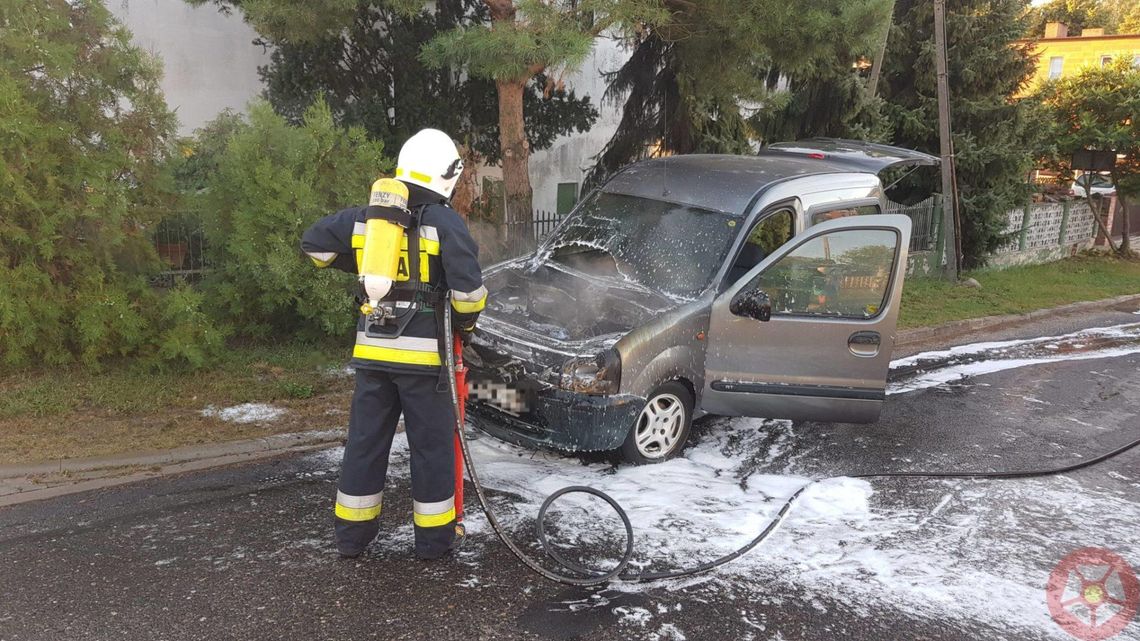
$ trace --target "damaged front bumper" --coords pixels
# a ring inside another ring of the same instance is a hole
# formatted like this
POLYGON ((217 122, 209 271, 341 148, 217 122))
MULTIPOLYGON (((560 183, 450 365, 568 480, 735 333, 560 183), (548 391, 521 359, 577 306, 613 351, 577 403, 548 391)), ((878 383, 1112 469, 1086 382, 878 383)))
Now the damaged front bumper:
POLYGON ((616 395, 598 396, 557 389, 547 389, 530 395, 528 412, 518 414, 508 413, 487 402, 471 398, 468 402, 468 420, 479 429, 505 441, 526 447, 552 449, 575 452, 584 451, 608 451, 620 447, 644 405, 645 399, 631 395, 616 395))
POLYGON ((484 316, 471 344, 464 349, 464 360, 468 370, 468 420, 479 429, 505 441, 526 447, 574 452, 615 450, 620 447, 644 405, 645 399, 634 395, 590 393, 563 388, 563 368, 567 362, 608 349, 618 338, 617 334, 578 341, 561 341, 532 330, 499 321, 493 312, 484 316))

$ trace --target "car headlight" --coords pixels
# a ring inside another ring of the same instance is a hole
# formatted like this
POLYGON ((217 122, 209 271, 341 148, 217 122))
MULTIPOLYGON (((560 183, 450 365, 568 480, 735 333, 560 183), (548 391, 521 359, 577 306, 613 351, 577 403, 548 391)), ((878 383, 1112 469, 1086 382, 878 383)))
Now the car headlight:
POLYGON ((563 365, 560 385, 561 389, 590 394, 617 394, 620 385, 621 361, 619 353, 615 349, 610 348, 593 357, 580 357, 569 360, 563 365))

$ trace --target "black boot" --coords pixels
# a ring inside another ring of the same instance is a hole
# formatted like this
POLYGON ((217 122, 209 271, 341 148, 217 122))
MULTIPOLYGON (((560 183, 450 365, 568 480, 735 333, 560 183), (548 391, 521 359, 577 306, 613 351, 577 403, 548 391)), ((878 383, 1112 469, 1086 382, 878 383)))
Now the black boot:
POLYGON ((464 545, 466 538, 465 527, 461 524, 455 524, 455 534, 454 538, 448 547, 441 553, 437 555, 431 556, 416 551, 415 555, 418 560, 425 561, 432 561, 441 559, 449 555, 450 553, 459 549, 464 545))

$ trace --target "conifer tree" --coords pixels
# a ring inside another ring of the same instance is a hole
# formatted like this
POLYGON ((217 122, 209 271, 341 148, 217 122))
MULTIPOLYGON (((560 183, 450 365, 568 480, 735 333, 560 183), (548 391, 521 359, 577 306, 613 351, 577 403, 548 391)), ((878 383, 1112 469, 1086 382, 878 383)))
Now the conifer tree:
POLYGON ((195 295, 184 292, 162 302, 149 289, 146 277, 159 267, 149 234, 175 201, 163 168, 176 122, 159 89, 160 65, 130 43, 129 33, 116 23, 101 3, 93 0, 0 0, 0 361, 3 365, 60 364, 78 359, 91 366, 111 356, 160 352, 155 343, 170 337, 163 354, 202 362, 195 343, 199 338, 216 347, 221 339, 197 312, 195 295), (183 314, 168 314, 167 303, 183 309, 183 314), (155 327, 156 317, 168 317, 166 327, 155 327))
POLYGON ((666 3, 675 8, 668 20, 642 33, 628 62, 610 77, 606 100, 624 103, 621 124, 599 157, 589 180, 596 183, 633 160, 655 153, 747 153, 763 142, 823 135, 872 136, 882 133, 873 127, 876 101, 866 99, 865 81, 853 66, 873 53, 890 11, 889 0, 829 0, 807 4, 760 0, 713 0, 702 3, 666 3), (871 127, 861 121, 867 114, 871 127))
MULTIPOLYGON (((1026 0, 948 0, 946 26, 953 139, 960 203, 961 239, 965 268, 983 265, 986 256, 1005 240, 1006 211, 1025 202, 1030 190, 1027 178, 1043 127, 1040 113, 1031 102, 1013 98, 1026 84, 1036 64, 1028 43, 1018 42, 1026 28, 1026 0)), ((897 0, 880 87, 894 144, 935 154, 939 153, 932 0, 897 0)))

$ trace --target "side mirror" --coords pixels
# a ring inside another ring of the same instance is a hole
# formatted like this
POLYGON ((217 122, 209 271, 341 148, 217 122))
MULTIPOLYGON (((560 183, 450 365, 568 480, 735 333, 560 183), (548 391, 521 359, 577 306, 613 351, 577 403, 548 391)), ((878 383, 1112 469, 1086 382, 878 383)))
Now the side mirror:
POLYGON ((739 293, 730 303, 729 309, 734 315, 747 317, 764 322, 770 321, 771 315, 771 304, 769 296, 759 289, 739 293))

